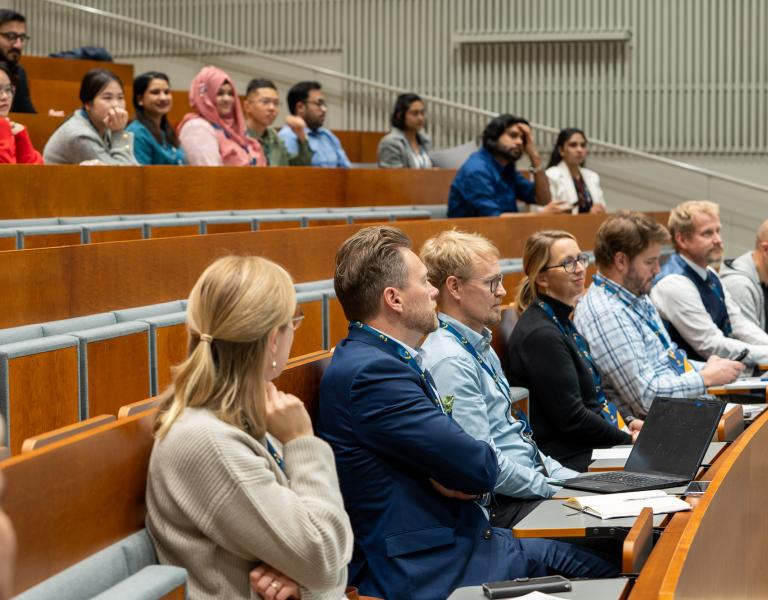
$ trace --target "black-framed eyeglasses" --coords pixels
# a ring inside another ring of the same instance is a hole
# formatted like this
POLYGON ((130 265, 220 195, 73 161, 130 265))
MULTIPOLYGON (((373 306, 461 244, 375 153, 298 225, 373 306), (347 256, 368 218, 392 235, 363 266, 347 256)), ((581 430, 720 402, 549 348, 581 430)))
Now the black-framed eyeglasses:
POLYGON ((483 284, 487 286, 491 294, 495 294, 502 282, 504 274, 500 273, 488 279, 474 278, 470 277, 466 278, 461 278, 467 281, 472 280, 479 281, 483 284))
POLYGON ((21 34, 14 32, 2 32, 0 35, 1 36, 11 43, 15 43, 17 40, 21 40, 24 43, 28 42, 31 39, 30 36, 25 33, 21 34))
POLYGON ((582 253, 575 257, 569 257, 565 259, 560 263, 555 265, 549 265, 541 269, 544 271, 562 267, 567 273, 575 273, 577 270, 577 264, 579 264, 585 269, 589 264, 589 255, 586 253, 582 253))

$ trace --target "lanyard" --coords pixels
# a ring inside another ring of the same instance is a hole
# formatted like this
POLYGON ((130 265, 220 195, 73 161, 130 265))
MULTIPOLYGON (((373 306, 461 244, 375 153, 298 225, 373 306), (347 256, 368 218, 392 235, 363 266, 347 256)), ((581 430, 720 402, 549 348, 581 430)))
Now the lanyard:
POLYGON ((575 343, 580 355, 583 357, 587 365, 595 385, 597 400, 602 406, 601 415, 605 421, 614 426, 619 428, 618 413, 617 407, 612 402, 608 401, 601 383, 601 378, 596 365, 586 342, 570 321, 563 325, 557 317, 551 306, 547 303, 539 299, 537 304, 552 320, 565 337, 570 337, 575 343))
POLYGON ((593 282, 597 285, 608 291, 613 293, 615 297, 631 310, 646 324, 657 337, 667 353, 671 363, 671 365, 678 375, 684 374, 688 369, 689 365, 684 351, 677 349, 673 349, 658 325, 655 320, 640 313, 633 303, 622 297, 621 292, 615 285, 600 274, 598 273, 593 276, 593 282))
POLYGON ((385 345, 390 345, 394 347, 401 361, 405 363, 415 371, 424 383, 429 392, 430 399, 443 414, 447 414, 443 404, 437 392, 431 375, 420 367, 415 359, 408 350, 399 343, 374 329, 369 326, 358 321, 355 321, 350 324, 373 335, 381 342, 385 345))
POLYGON ((283 459, 271 443, 267 437, 266 440, 267 449, 277 464, 280 469, 285 473, 285 464, 283 459))
POLYGON ((504 377, 500 376, 493 367, 486 361, 460 332, 451 324, 443 320, 439 320, 440 326, 454 336, 468 353, 473 356, 484 371, 491 377, 500 393, 506 398, 509 406, 509 414, 515 413, 515 417, 523 424, 523 433, 530 435, 533 432, 527 417, 523 411, 512 406, 510 387, 504 377))

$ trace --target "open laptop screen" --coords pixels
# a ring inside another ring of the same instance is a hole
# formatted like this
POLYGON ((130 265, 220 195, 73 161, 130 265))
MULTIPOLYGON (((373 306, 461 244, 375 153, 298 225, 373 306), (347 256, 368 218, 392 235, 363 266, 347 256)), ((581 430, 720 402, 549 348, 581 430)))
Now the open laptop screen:
POLYGON ((625 466, 625 471, 638 472, 653 474, 669 474, 689 479, 694 477, 717 427, 725 405, 720 400, 668 398, 658 397, 653 402, 644 424, 625 466))

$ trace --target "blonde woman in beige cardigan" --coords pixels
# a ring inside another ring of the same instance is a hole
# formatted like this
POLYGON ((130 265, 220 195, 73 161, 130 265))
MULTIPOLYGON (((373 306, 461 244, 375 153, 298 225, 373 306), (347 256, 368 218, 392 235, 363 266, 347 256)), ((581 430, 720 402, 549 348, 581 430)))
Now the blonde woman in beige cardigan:
POLYGON ((347 566, 352 552, 352 532, 339 489, 331 447, 314 436, 310 419, 300 399, 278 391, 271 382, 286 364, 297 324, 295 292, 289 274, 274 263, 259 257, 228 257, 217 260, 203 273, 191 292, 187 313, 190 347, 189 358, 175 369, 173 386, 164 394, 156 424, 156 439, 149 466, 147 493, 147 525, 161 563, 183 566, 189 572, 189 598, 343 599, 347 566))

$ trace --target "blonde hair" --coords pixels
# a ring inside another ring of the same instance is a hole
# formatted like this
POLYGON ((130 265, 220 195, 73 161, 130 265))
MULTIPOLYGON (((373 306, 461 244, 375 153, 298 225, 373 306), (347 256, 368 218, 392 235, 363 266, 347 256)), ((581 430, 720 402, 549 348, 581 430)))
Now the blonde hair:
POLYGON ((689 238, 695 231, 693 220, 695 216, 700 213, 704 213, 714 217, 719 217, 719 205, 713 202, 704 200, 690 200, 682 203, 675 207, 670 213, 667 226, 673 243, 676 247, 675 237, 676 233, 680 233, 683 238, 689 238))
POLYGON ((519 285, 516 300, 516 310, 521 314, 530 306, 537 295, 535 281, 538 276, 547 265, 551 256, 551 247, 558 241, 562 239, 570 239, 576 241, 574 236, 568 232, 561 230, 543 230, 535 233, 526 240, 523 251, 523 270, 525 274, 519 285))
POLYGON ((499 251, 492 242, 480 234, 461 231, 455 228, 440 233, 428 239, 423 245, 420 252, 420 258, 427 268, 429 281, 435 287, 440 289, 450 275, 462 278, 467 278, 471 276, 473 266, 479 257, 499 257, 499 251))
POLYGON ((187 309, 187 326, 189 338, 189 356, 173 370, 173 382, 163 394, 155 424, 155 437, 163 438, 187 406, 210 409, 221 420, 258 437, 265 433, 265 374, 269 333, 276 328, 289 326, 296 307, 295 291, 289 274, 280 266, 264 258, 230 256, 217 260, 204 271, 192 289, 187 309))

